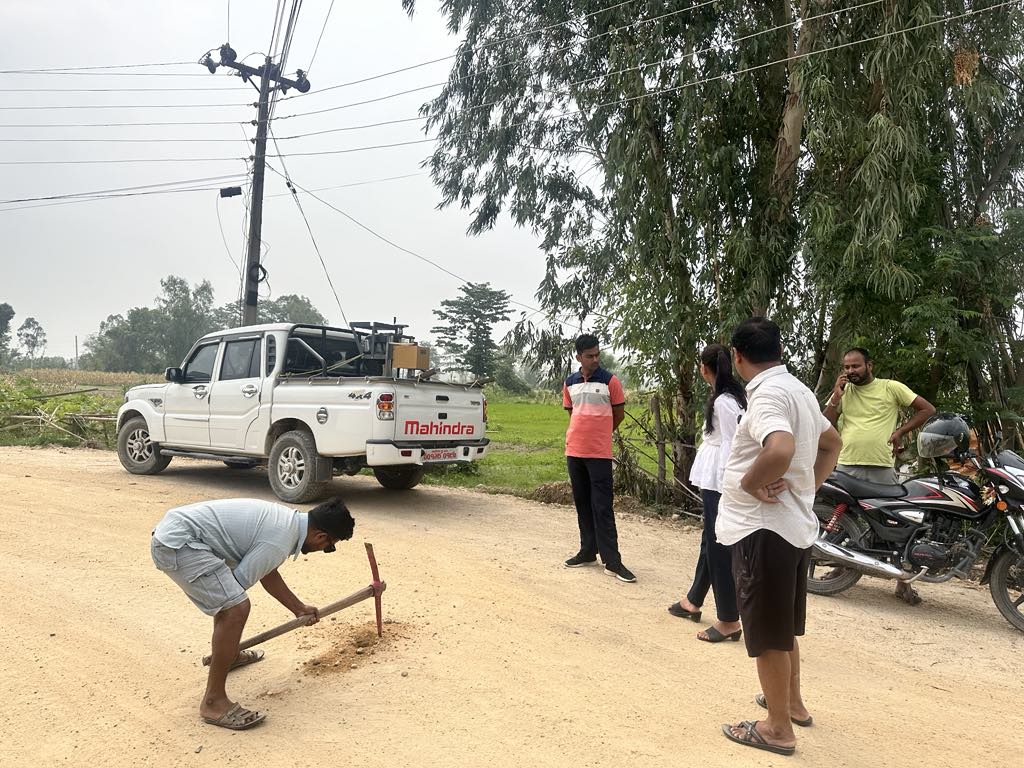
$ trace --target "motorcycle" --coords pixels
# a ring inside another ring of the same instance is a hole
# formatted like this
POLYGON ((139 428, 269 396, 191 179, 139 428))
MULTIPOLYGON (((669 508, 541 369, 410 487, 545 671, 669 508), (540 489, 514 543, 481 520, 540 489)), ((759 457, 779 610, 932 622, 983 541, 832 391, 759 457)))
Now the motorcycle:
POLYGON ((817 491, 814 508, 822 527, 813 548, 808 575, 808 592, 832 596, 852 587, 864 574, 912 582, 942 583, 955 578, 968 579, 975 563, 988 558, 980 583, 987 584, 996 607, 1012 626, 1024 633, 1024 460, 1011 450, 997 450, 982 459, 969 450, 957 456, 975 466, 979 483, 955 472, 945 471, 913 477, 899 485, 882 485, 863 481, 836 470, 817 491))

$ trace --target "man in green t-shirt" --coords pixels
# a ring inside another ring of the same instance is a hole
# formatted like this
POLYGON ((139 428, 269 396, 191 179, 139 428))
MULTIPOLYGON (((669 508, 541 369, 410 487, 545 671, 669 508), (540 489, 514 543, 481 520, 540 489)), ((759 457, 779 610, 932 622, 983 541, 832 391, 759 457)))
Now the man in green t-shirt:
MULTIPOLYGON (((860 479, 881 484, 897 484, 897 478, 894 466, 894 459, 903 446, 905 436, 924 424, 935 412, 935 407, 901 382, 873 377, 873 360, 866 349, 855 347, 844 354, 843 368, 823 413, 838 430, 843 440, 843 447, 838 460, 837 469, 860 479), (901 409, 913 408, 914 414, 900 426, 901 409)), ((921 599, 906 582, 897 582, 897 594, 912 605, 921 599)))

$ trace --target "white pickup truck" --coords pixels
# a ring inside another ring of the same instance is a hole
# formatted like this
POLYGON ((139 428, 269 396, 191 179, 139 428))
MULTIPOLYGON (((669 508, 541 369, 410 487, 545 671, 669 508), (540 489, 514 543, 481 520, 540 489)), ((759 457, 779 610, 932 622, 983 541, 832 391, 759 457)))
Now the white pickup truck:
POLYGON ((408 345, 403 326, 359 323, 349 329, 293 324, 247 326, 208 334, 197 341, 180 367, 166 369, 167 383, 130 388, 117 415, 119 459, 132 474, 155 474, 165 469, 174 456, 218 460, 235 469, 267 464, 271 488, 280 499, 292 503, 308 502, 326 494, 333 476, 354 474, 369 466, 382 486, 396 490, 413 488, 421 481, 426 465, 473 462, 487 455, 489 441, 485 436, 487 405, 480 384, 453 384, 429 381, 432 371, 418 371, 405 361, 399 369, 398 352, 413 352, 414 359, 423 360, 423 350, 408 345))

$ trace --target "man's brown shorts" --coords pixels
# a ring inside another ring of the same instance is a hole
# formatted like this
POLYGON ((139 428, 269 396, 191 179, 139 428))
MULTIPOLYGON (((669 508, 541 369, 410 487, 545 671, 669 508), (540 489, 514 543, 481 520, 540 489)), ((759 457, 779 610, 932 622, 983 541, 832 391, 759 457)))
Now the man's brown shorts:
POLYGON ((757 657, 767 650, 793 651, 795 637, 804 635, 805 628, 807 575, 811 549, 798 549, 773 531, 761 529, 745 537, 732 546, 732 568, 739 612, 742 623, 747 651, 750 657, 757 657))

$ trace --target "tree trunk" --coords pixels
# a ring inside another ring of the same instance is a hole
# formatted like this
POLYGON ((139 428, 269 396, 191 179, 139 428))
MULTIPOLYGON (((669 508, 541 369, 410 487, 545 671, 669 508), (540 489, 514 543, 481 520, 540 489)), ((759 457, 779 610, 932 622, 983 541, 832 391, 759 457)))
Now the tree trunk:
POLYGON ((652 415, 656 440, 657 460, 657 474, 658 482, 655 493, 657 503, 661 504, 664 497, 664 490, 666 486, 666 443, 659 394, 654 394, 650 399, 650 408, 652 415))
POLYGON ((695 446, 696 434, 694 412, 694 394, 693 385, 694 367, 689 358, 688 350, 677 350, 677 401, 676 405, 678 426, 673 445, 674 478, 681 487, 689 485, 689 476, 695 456, 696 450, 695 446))
MULTIPOLYGON (((801 96, 803 85, 798 58, 789 64, 789 80, 776 144, 775 163, 771 185, 779 204, 776 213, 777 220, 781 221, 790 207, 797 188, 797 171, 801 145, 803 124, 806 116, 807 106, 801 96)), ((793 50, 792 34, 788 34, 788 55, 790 59, 806 55, 813 47, 817 29, 817 22, 806 22, 801 25, 796 50, 793 50)), ((783 23, 792 23, 792 8, 789 0, 783 0, 783 23)), ((810 3, 805 0, 801 5, 801 17, 807 17, 810 3)))

